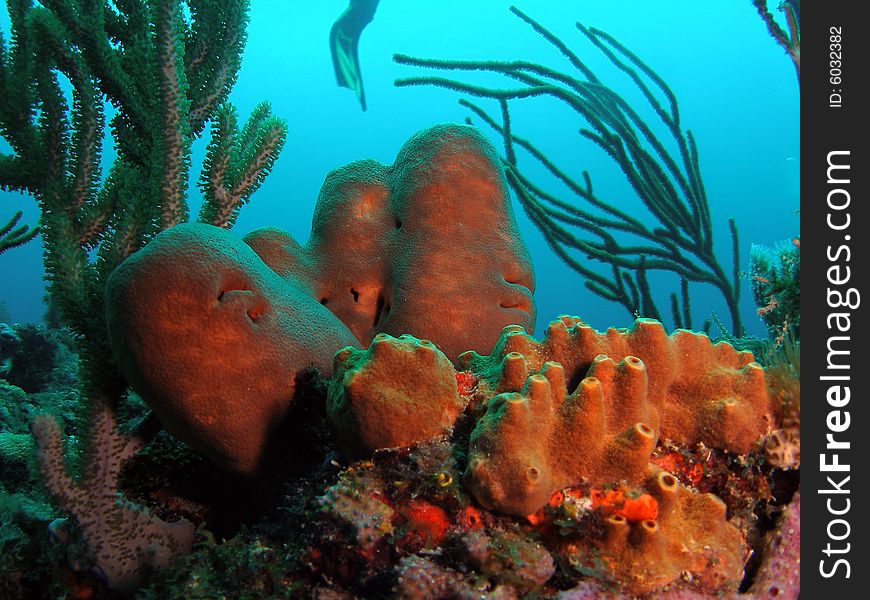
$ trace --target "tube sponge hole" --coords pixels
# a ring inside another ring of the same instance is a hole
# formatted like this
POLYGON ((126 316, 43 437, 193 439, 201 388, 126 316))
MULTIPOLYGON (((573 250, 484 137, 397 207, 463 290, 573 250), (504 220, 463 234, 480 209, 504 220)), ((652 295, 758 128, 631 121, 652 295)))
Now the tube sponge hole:
POLYGON ((647 425, 643 423, 639 423, 638 422, 637 427, 638 432, 644 435, 649 435, 647 436, 653 435, 653 430, 647 425))
POLYGON ((660 488, 667 490, 671 490, 676 489, 677 483, 676 478, 672 475, 668 473, 661 473, 659 476, 660 488))

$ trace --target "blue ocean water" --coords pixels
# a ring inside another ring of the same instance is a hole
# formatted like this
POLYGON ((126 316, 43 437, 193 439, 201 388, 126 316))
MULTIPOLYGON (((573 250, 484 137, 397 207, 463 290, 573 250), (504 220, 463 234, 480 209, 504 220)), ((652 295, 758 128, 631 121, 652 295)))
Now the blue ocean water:
MULTIPOLYGON (((556 50, 509 11, 510 2, 491 0, 381 0, 373 21, 362 34, 359 51, 368 109, 363 113, 353 92, 336 85, 328 42, 331 25, 347 6, 347 0, 253 0, 244 64, 231 97, 243 120, 260 100, 270 100, 275 113, 289 121, 289 138, 271 176, 242 211, 234 231, 241 235, 262 226, 281 226, 302 242, 307 239, 315 200, 325 175, 333 168, 367 156, 391 164, 401 144, 415 132, 438 122, 462 122, 469 114, 454 92, 429 87, 395 88, 394 79, 426 73, 393 63, 392 54, 451 59, 530 60, 566 71, 570 68, 556 50)), ((642 97, 573 26, 577 20, 610 33, 659 73, 679 99, 683 126, 694 133, 712 216, 717 255, 727 272, 732 267, 727 218, 734 217, 740 230, 741 269, 746 270, 751 243, 769 245, 799 235, 799 89, 792 63, 767 32, 750 1, 703 3, 690 0, 649 0, 514 2, 518 7, 566 41, 609 85, 642 107, 642 97)), ((574 176, 587 169, 598 194, 643 220, 643 208, 620 171, 602 151, 576 133, 585 123, 555 100, 529 99, 515 103, 514 132, 534 139, 549 157, 574 176)), ((586 291, 582 278, 561 262, 515 202, 515 211, 537 273, 538 330, 559 313, 577 314, 595 327, 624 326, 632 321, 625 310, 586 291)), ((0 297, 16 322, 38 321, 42 318, 43 274, 39 244, 33 243, 0 255, 0 297)), ((696 325, 714 312, 727 321, 725 306, 712 290, 694 284, 691 289, 696 325)), ((20 208, 27 223, 35 223, 39 214, 32 198, 2 193, 0 222, 20 208)), ((765 335, 744 279, 740 309, 749 334, 765 335)), ((678 288, 674 277, 653 277, 653 292, 667 315, 667 295, 678 288)), ((526 173, 547 187, 544 171, 520 155, 526 173)), ((193 178, 198 174, 208 136, 194 144, 193 178)), ((498 80, 472 74, 459 74, 464 81, 492 85, 498 80)), ((196 214, 198 190, 191 184, 191 206, 196 214)), ((501 139, 487 131, 497 147, 501 139)), ((8 20, 0 25, 8 33, 8 20)), ((496 114, 496 103, 487 105, 496 114)))

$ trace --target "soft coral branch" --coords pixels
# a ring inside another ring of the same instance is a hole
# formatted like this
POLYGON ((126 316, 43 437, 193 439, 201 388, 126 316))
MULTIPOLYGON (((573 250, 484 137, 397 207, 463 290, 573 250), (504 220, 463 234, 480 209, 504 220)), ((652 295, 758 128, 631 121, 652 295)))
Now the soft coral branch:
POLYGON ((800 83, 800 19, 799 0, 787 0, 781 3, 780 8, 785 14, 788 31, 787 33, 776 21, 774 16, 767 7, 767 0, 753 0, 753 4, 756 8, 770 35, 785 51, 789 56, 794 64, 798 80, 800 83))
POLYGON ((25 225, 16 226, 23 215, 23 211, 17 211, 5 225, 0 226, 0 254, 15 247, 25 244, 35 238, 39 232, 38 228, 25 225))

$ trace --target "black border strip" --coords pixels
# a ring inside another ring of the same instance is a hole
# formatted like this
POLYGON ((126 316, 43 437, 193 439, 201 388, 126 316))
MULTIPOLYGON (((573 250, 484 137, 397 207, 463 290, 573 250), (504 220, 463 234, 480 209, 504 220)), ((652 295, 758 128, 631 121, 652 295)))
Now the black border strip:
POLYGON ((866 20, 858 15, 867 3, 845 0, 805 3, 802 18, 801 128, 802 314, 802 443, 801 597, 808 599, 866 599, 870 581, 867 491, 870 487, 870 469, 868 393, 870 346, 866 314, 870 296, 866 283, 870 267, 868 202, 870 110, 866 87, 870 41, 866 20), (835 443, 829 447, 828 434, 835 443))

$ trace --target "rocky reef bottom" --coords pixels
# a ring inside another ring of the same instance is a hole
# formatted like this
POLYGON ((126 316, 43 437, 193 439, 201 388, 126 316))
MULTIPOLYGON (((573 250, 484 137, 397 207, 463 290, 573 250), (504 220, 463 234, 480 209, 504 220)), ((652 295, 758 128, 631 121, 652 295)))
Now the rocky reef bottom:
MULTIPOLYGON (((722 497, 724 508, 711 503, 700 510, 724 510, 746 544, 737 557, 723 556, 724 549, 709 544, 689 558, 664 545, 645 544, 641 536, 644 528, 655 527, 655 497, 642 485, 577 486, 558 491, 541 511, 523 518, 509 517, 479 507, 462 486, 463 456, 470 430, 459 424, 453 435, 407 449, 376 452, 372 459, 344 465, 333 458, 328 443, 320 448, 321 464, 289 482, 264 485, 255 491, 240 483, 228 486, 200 459, 164 462, 157 448, 132 461, 124 476, 128 496, 149 505, 160 506, 167 521, 182 515, 204 525, 193 553, 177 561, 135 596, 143 598, 198 598, 235 597, 266 598, 570 598, 574 599, 671 598, 798 598, 799 519, 788 515, 799 514, 798 472, 773 469, 758 455, 739 456, 702 447, 686 448, 663 443, 657 445, 652 462, 669 468, 679 486, 722 497), (619 552, 608 539, 614 523, 626 524, 628 552, 619 552), (731 560, 736 559, 744 580, 722 587, 731 560)), ((172 447, 178 443, 166 438, 161 444, 172 447)))
MULTIPOLYGON (((580 393, 556 392, 553 362, 534 364, 533 355, 553 359, 561 326, 539 343, 514 330, 492 356, 466 358, 470 370, 455 372, 456 391, 465 407, 444 434, 402 448, 378 449, 355 461, 342 443, 329 408, 336 384, 313 373, 301 382, 286 438, 287 459, 258 481, 231 477, 164 431, 122 467, 118 492, 169 523, 184 518, 198 527, 193 550, 150 576, 132 596, 145 599, 282 598, 547 598, 620 600, 634 598, 697 599, 701 598, 796 599, 799 594, 799 467, 783 461, 771 442, 783 439, 768 431, 742 452, 666 435, 667 425, 655 422, 655 415, 667 415, 668 390, 643 389, 643 395, 657 411, 641 411, 652 425, 634 424, 603 447, 596 461, 607 464, 618 448, 620 471, 580 466, 590 474, 551 492, 541 507, 525 515, 511 490, 499 499, 491 482, 469 464, 516 449, 503 443, 511 434, 508 411, 557 401, 585 416, 593 405, 580 393), (642 461, 624 466, 637 438, 650 442, 642 461), (525 347, 522 374, 516 372, 520 346, 525 347), (602 473, 626 473, 609 480, 602 473), (490 419, 495 429, 481 428, 490 419)), ((46 411, 75 412, 67 392, 56 407, 52 394, 25 392, 2 381, 4 464, 0 476, 0 598, 122 598, 104 582, 76 528, 50 507, 26 456, 10 469, 13 443, 25 446, 19 456, 33 450, 22 429, 29 414, 46 411)), ((583 450, 561 415, 548 432, 532 427, 526 446, 539 466, 522 471, 532 485, 583 450)), ((595 359, 596 377, 568 383, 589 396, 601 384, 607 409, 610 391, 624 404, 645 367, 642 360, 616 357, 619 364, 595 359)), ((133 395, 120 418, 122 429, 147 413, 145 406, 133 395)), ((61 419, 66 437, 74 442, 83 434, 76 418, 61 419)), ((586 335, 579 321, 564 321, 573 342, 586 335)), ((503 469, 492 467, 485 477, 511 482, 503 469)), ((770 398, 778 399, 777 378, 767 377, 770 398)), ((657 364, 649 358, 651 381, 657 364)), ((76 455, 75 442, 66 451, 76 455)))

